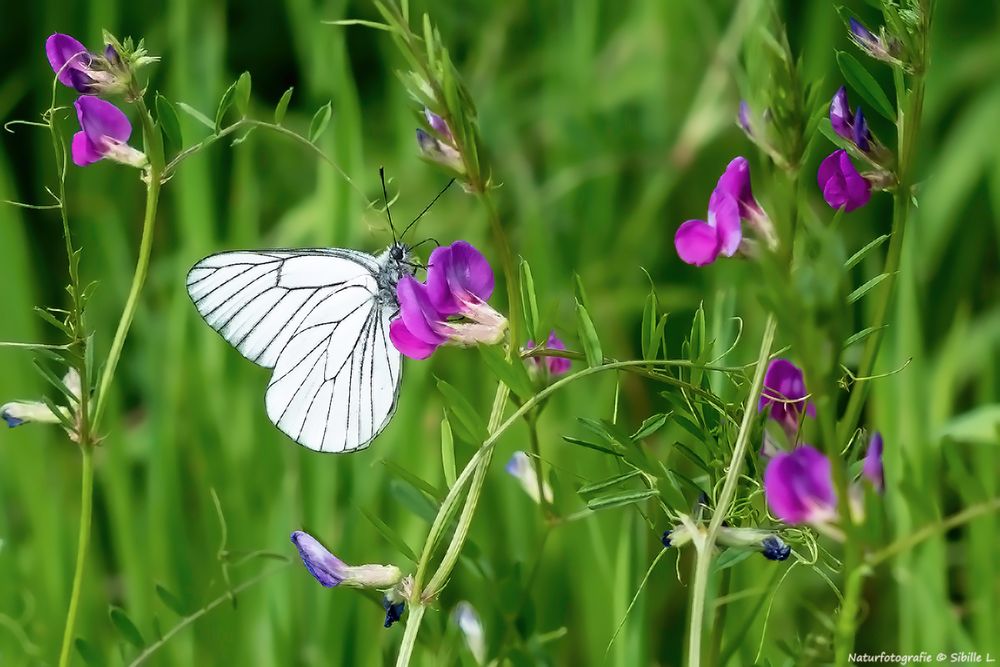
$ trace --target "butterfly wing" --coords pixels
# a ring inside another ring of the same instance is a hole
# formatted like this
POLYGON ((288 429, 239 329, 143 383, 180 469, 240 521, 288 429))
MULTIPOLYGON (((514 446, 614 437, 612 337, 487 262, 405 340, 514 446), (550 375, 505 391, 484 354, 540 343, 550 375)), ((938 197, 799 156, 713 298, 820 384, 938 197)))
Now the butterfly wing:
POLYGON ((233 252, 210 256, 197 264, 188 275, 188 290, 199 312, 210 325, 247 358, 274 371, 266 395, 267 414, 279 429, 297 442, 318 452, 344 452, 364 448, 384 429, 395 410, 402 358, 388 339, 388 328, 396 306, 379 302, 376 276, 380 267, 373 256, 353 251, 316 249, 289 251, 233 252))

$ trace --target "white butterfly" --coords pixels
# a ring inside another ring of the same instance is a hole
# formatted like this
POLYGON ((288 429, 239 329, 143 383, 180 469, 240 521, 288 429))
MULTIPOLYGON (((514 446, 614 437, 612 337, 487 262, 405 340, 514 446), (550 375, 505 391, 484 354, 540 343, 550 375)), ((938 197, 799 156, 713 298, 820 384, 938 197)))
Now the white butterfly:
POLYGON ((389 324, 399 311, 395 287, 402 277, 414 273, 409 246, 396 241, 378 256, 347 249, 319 249, 240 251, 220 253, 201 260, 188 272, 187 289, 201 316, 246 358, 273 371, 265 399, 268 417, 286 436, 315 451, 341 453, 365 448, 385 428, 395 412, 401 376, 401 355, 389 340, 389 324))

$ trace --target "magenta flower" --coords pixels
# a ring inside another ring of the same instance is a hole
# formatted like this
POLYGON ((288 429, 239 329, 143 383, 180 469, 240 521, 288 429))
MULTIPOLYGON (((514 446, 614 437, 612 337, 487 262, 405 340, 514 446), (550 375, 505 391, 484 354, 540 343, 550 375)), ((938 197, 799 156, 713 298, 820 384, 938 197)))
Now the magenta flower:
POLYGON ((417 143, 423 158, 429 161, 442 166, 459 175, 465 174, 465 167, 461 152, 459 150, 450 127, 442 117, 425 108, 424 113, 428 126, 432 130, 433 135, 422 129, 416 129, 417 143))
POLYGON ((85 95, 78 98, 74 104, 82 130, 74 134, 71 149, 73 162, 79 166, 85 166, 105 158, 139 168, 144 167, 147 162, 145 154, 131 147, 127 143, 132 131, 132 126, 124 113, 111 103, 91 95, 85 95))
POLYGON ((506 330, 507 320, 487 303, 493 291, 494 279, 492 269, 482 254, 467 242, 459 241, 449 246, 439 247, 431 253, 425 285, 410 276, 404 276, 396 287, 401 315, 390 324, 390 338, 397 349, 409 358, 424 359, 431 355, 438 346, 449 343, 464 346, 480 344, 495 344, 501 340, 506 330))
POLYGON ((398 567, 391 565, 373 565, 349 566, 331 553, 314 537, 303 531, 294 531, 291 535, 291 541, 297 548, 304 564, 311 575, 322 585, 329 588, 339 586, 362 588, 372 588, 381 590, 390 589, 398 585, 404 577, 398 567))
POLYGON ((55 33, 47 38, 45 46, 47 58, 60 83, 84 94, 113 94, 123 92, 127 89, 129 79, 127 71, 123 71, 121 60, 112 45, 106 45, 103 55, 91 54, 83 44, 71 36, 65 34, 55 33))
POLYGON ((835 209, 843 208, 847 213, 867 204, 871 196, 871 184, 857 171, 845 150, 839 149, 830 154, 821 164, 818 171, 818 184, 828 205, 835 209))
POLYGON ((800 416, 803 411, 810 417, 815 417, 815 407, 812 402, 806 403, 807 393, 803 372, 788 359, 776 358, 770 362, 764 378, 764 384, 758 406, 759 413, 770 407, 769 417, 782 424, 787 432, 793 433, 797 430, 800 416))
POLYGON ((743 238, 741 222, 745 220, 773 246, 775 242, 772 224, 753 196, 748 161, 742 157, 736 157, 728 165, 718 181, 709 201, 707 220, 689 220, 682 223, 675 235, 675 247, 680 258, 686 263, 701 266, 714 262, 720 254, 731 258, 739 249, 743 238))
POLYGON ((771 512, 781 520, 789 524, 810 523, 825 523, 835 518, 837 498, 833 487, 830 462, 824 454, 806 444, 790 452, 777 454, 769 463, 764 473, 764 485, 766 500, 771 512))
POLYGON ((863 463, 862 473, 873 485, 876 490, 881 494, 884 490, 883 443, 883 438, 879 432, 875 432, 871 436, 866 454, 863 463))
MULTIPOLYGON (((564 374, 570 370, 571 366, 571 360, 559 357, 533 357, 528 360, 529 366, 529 370, 536 371, 545 369, 551 377, 564 374)), ((565 344, 556 334, 555 330, 551 330, 543 349, 560 350, 566 350, 565 344)), ((532 340, 528 340, 523 349, 530 350, 536 348, 536 343, 532 340)))
POLYGON ((831 101, 829 112, 829 118, 834 131, 840 136, 852 142, 861 152, 867 152, 871 148, 872 136, 859 105, 853 115, 849 105, 845 86, 841 86, 836 92, 831 101))

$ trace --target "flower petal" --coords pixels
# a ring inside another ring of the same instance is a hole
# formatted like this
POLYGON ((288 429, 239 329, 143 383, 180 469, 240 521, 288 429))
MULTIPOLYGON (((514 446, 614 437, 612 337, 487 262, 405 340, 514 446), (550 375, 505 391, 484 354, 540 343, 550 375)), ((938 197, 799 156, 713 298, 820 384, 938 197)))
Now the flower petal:
POLYGON ((724 190, 716 189, 710 197, 708 212, 708 220, 710 225, 715 227, 719 245, 719 253, 729 257, 733 256, 739 248, 742 238, 742 226, 739 205, 736 199, 729 193, 724 190))
POLYGON ((689 220, 682 223, 675 234, 674 242, 677 253, 681 260, 688 264, 696 266, 703 266, 714 262, 720 251, 720 242, 717 230, 703 220, 689 220))
POLYGON ((765 495, 771 512, 784 522, 792 524, 828 520, 835 515, 836 495, 833 489, 830 460, 816 449, 806 445, 791 452, 777 454, 769 463, 764 476, 765 495))
POLYGON ((104 154, 95 146, 83 131, 78 131, 73 136, 71 146, 72 161, 78 166, 86 166, 102 159, 104 154))
POLYGON ((108 139, 121 143, 126 143, 131 135, 132 127, 126 115, 116 105, 91 95, 85 95, 78 98, 74 104, 81 127, 93 144, 99 147, 103 146, 108 139))
POLYGON ((487 301, 493 293, 494 285, 494 274, 486 258, 475 248, 470 244, 464 241, 457 241, 451 245, 451 261, 447 268, 448 283, 454 296, 466 301, 470 295, 481 301, 487 301))
POLYGON ((417 360, 425 359, 435 352, 438 345, 424 342, 410 333, 402 319, 398 318, 390 322, 389 335, 390 339, 394 346, 399 352, 408 357, 417 360))
POLYGON ((752 192, 748 160, 741 156, 736 156, 727 166, 717 183, 716 190, 721 190, 728 193, 742 205, 749 206, 752 202, 755 204, 752 192))
POLYGON ((883 438, 879 432, 875 432, 872 436, 863 463, 863 475, 871 481, 876 490, 881 493, 884 489, 883 443, 883 438))
POLYGON ((433 250, 429 258, 426 279, 426 285, 427 295, 431 303, 438 312, 445 316, 457 315, 462 308, 453 294, 448 281, 448 269, 452 262, 452 246, 441 246, 433 250))
POLYGON ((47 59, 54 72, 57 72, 58 80, 64 85, 82 92, 88 92, 89 77, 81 76, 80 69, 89 65, 91 57, 85 46, 73 37, 65 34, 56 33, 49 36, 46 41, 45 48, 47 59))
POLYGON ((304 564, 309 572, 323 587, 334 587, 338 585, 344 580, 346 565, 331 553, 316 539, 304 531, 296 531, 291 534, 291 541, 297 548, 304 564))
POLYGON ((446 340, 446 336, 440 330, 438 326, 443 319, 442 315, 434 308, 427 295, 425 286, 421 284, 411 276, 404 276, 397 285, 397 296, 400 306, 400 318, 404 323, 409 334, 426 344, 433 345, 440 345, 446 340))
POLYGON ((849 140, 853 140, 853 135, 851 123, 851 114, 845 86, 841 86, 836 92, 831 101, 829 112, 829 118, 834 131, 840 136, 849 140))

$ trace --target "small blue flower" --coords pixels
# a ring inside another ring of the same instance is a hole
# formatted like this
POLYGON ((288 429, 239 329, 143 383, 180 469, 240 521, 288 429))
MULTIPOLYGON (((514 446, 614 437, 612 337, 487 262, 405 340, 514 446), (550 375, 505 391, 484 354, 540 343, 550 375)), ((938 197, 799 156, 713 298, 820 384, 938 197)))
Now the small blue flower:
POLYGON ((304 564, 311 575, 323 586, 330 588, 342 585, 346 587, 371 588, 382 590, 390 589, 398 585, 404 576, 397 566, 370 564, 355 566, 349 566, 331 553, 314 537, 303 531, 296 531, 291 534, 291 541, 297 548, 304 564))
POLYGON ((382 603, 386 612, 385 616, 384 625, 385 628, 390 628, 394 623, 399 621, 405 611, 405 601, 393 602, 387 597, 384 597, 382 603))
POLYGON ((771 535, 761 541, 762 555, 769 560, 776 561, 782 561, 787 560, 791 553, 791 547, 785 543, 777 535, 771 535))
POLYGON ((667 530, 663 532, 661 538, 661 542, 665 548, 671 548, 672 544, 671 539, 672 530, 667 530))

